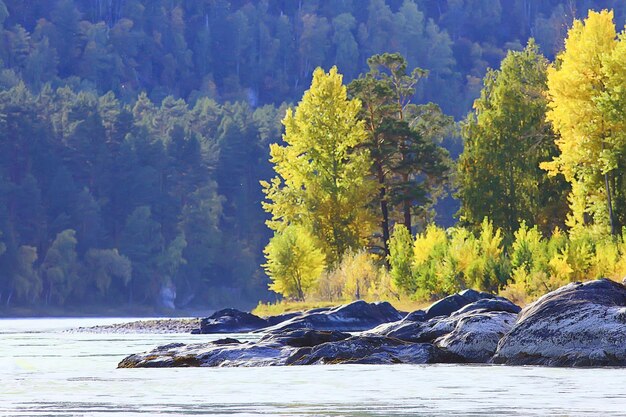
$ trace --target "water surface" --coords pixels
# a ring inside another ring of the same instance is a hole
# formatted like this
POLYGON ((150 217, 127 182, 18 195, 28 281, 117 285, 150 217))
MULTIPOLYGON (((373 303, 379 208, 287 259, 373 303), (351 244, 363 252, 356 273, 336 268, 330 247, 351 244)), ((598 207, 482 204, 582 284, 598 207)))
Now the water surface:
POLYGON ((0 416, 199 416, 425 416, 626 416, 626 369, 568 369, 521 367, 449 365, 404 365, 382 366, 358 365, 295 367, 232 368, 116 369, 117 363, 128 354, 146 350, 160 344, 211 340, 218 337, 203 335, 90 334, 62 332, 67 328, 122 322, 130 319, 0 319, 0 416))

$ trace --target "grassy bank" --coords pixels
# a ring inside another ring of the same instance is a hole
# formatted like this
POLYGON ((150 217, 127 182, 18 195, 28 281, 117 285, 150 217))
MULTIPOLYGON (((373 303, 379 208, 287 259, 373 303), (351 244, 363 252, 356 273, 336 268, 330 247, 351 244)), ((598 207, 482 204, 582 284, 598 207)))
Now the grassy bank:
MULTIPOLYGON (((264 303, 260 302, 252 311, 253 314, 260 316, 268 316, 277 315, 289 312, 300 311, 324 307, 333 307, 351 302, 350 300, 342 301, 335 301, 331 302, 327 301, 290 301, 282 300, 274 303, 264 303)), ((429 305, 427 302, 417 301, 403 298, 399 300, 388 300, 397 310, 402 311, 411 312, 429 305)), ((373 299, 364 300, 370 302, 379 301, 373 299)))

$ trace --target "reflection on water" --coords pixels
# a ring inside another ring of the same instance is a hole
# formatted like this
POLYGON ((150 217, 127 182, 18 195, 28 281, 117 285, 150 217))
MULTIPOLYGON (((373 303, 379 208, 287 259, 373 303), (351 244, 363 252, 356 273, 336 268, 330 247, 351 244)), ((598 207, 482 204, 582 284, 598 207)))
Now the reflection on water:
POLYGON ((130 369, 115 369, 117 362, 128 354, 149 349, 159 344, 211 340, 212 336, 198 335, 138 335, 63 333, 63 328, 120 322, 114 319, 40 319, 34 320, 0 320, 0 416, 177 416, 181 415, 242 416, 626 416, 626 369, 561 369, 525 367, 435 365, 422 366, 406 365, 384 366, 353 365, 333 366, 254 368, 130 369))

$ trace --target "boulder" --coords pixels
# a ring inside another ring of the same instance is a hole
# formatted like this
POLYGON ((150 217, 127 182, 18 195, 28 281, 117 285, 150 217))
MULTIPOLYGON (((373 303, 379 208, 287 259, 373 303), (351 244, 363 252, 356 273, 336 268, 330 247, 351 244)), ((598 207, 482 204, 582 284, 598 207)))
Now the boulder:
POLYGON ((626 366, 626 286, 606 279, 602 279, 583 283, 573 283, 545 295, 522 310, 512 330, 500 340, 497 351, 493 359, 494 363, 516 365, 576 366, 626 366))
POLYGON ((323 343, 339 341, 348 338, 349 334, 337 332, 319 332, 311 330, 293 330, 280 332, 262 337, 258 342, 243 342, 230 338, 220 339, 212 342, 191 344, 187 345, 181 343, 177 343, 160 346, 148 352, 128 356, 119 363, 118 368, 182 367, 233 367, 274 366, 285 365, 288 358, 300 348, 305 347, 309 348, 323 343))
POLYGON ((148 352, 128 356, 118 364, 118 368, 148 368, 171 367, 239 367, 282 365, 295 349, 290 347, 272 346, 264 344, 242 343, 236 343, 204 343, 184 345, 168 345, 158 347, 148 352))
POLYGON ((454 314, 441 322, 451 324, 452 330, 446 334, 434 340, 435 345, 462 358, 465 362, 474 363, 485 363, 489 361, 496 351, 499 341, 513 326, 518 314, 505 311, 496 311, 471 310, 460 314, 454 314))
POLYGON ((205 334, 218 333, 243 333, 253 331, 268 326, 268 321, 250 313, 231 308, 227 308, 216 312, 209 317, 201 320, 199 333, 205 334))
POLYGON ((267 326, 273 326, 277 324, 281 323, 294 317, 300 316, 304 313, 302 312, 289 312, 291 313, 286 313, 274 316, 269 316, 265 318, 267 322, 267 326))
POLYGON ((243 333, 261 330, 267 327, 275 326, 285 321, 306 315, 314 314, 328 311, 331 308, 319 308, 301 312, 291 312, 269 317, 260 317, 250 313, 231 308, 227 308, 216 312, 208 318, 203 318, 200 322, 200 328, 191 332, 194 334, 208 334, 231 333, 243 333))
POLYGON ((511 313, 517 315, 521 310, 521 308, 507 299, 502 297, 496 297, 489 299, 482 299, 467 305, 452 313, 452 316, 466 313, 472 311, 499 311, 511 313))
POLYGON ((271 327, 266 328, 259 330, 265 332, 272 332, 289 329, 309 329, 329 331, 354 332, 368 330, 373 328, 383 323, 398 321, 403 318, 403 314, 399 312, 387 302, 368 303, 364 301, 360 300, 349 304, 329 309, 318 309, 309 311, 271 327))
MULTIPOLYGON (((463 362, 483 363, 488 361, 495 352, 499 341, 512 327, 520 308, 504 298, 477 298, 477 301, 463 306, 446 316, 436 316, 424 321, 412 321, 406 318, 398 322, 385 324, 379 326, 367 333, 390 337, 413 343, 431 343, 461 358, 463 362)), ((452 296, 454 300, 459 298, 452 296)))
POLYGON ((257 342, 242 343, 234 339, 223 339, 213 342, 187 345, 180 343, 176 343, 158 347, 148 352, 128 356, 119 363, 118 368, 183 367, 239 367, 328 364, 389 364, 404 363, 419 364, 463 361, 462 359, 431 344, 406 342, 401 340, 382 336, 354 336, 339 332, 327 332, 297 329, 266 335, 257 342))
POLYGON ((129 356, 119 363, 119 367, 264 366, 330 364, 457 363, 474 362, 483 363, 489 361, 498 346, 498 341, 513 327, 519 307, 503 298, 468 290, 435 303, 425 311, 420 310, 409 315, 399 312, 388 303, 368 303, 360 301, 334 308, 322 308, 299 313, 290 313, 272 318, 262 318, 232 309, 223 310, 203 320, 203 331, 212 333, 248 331, 252 329, 265 333, 257 342, 242 342, 231 338, 222 339, 207 343, 185 345, 172 344, 159 347, 149 352, 129 356), (272 319, 279 323, 268 327, 272 319), (364 332, 353 336, 349 332, 360 332, 364 332))
POLYGON ((354 336, 344 340, 326 343, 313 347, 303 348, 294 353, 286 362, 289 365, 341 364, 418 364, 450 362, 456 359, 431 344, 405 342, 397 339, 381 336, 354 336))
POLYGON ((350 334, 336 331, 319 331, 308 329, 299 329, 293 330, 288 329, 266 334, 260 339, 259 343, 270 343, 279 345, 283 345, 295 347, 309 347, 316 346, 323 343, 334 342, 346 339, 350 337, 350 334))
POLYGON ((484 299, 492 299, 496 297, 491 294, 483 292, 479 292, 471 289, 467 289, 456 294, 451 295, 435 302, 425 310, 423 316, 417 312, 408 316, 425 320, 440 316, 447 316, 467 305, 484 299))

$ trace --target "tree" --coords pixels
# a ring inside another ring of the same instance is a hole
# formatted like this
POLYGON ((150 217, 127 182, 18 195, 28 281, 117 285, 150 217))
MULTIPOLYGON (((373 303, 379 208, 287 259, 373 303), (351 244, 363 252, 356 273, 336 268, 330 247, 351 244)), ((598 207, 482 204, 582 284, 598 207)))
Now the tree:
POLYGON ((396 286, 403 291, 411 293, 414 292, 412 272, 413 254, 413 239, 411 234, 403 224, 398 224, 394 227, 394 231, 389 242, 389 254, 388 258, 390 266, 390 274, 396 286))
POLYGON ((75 237, 76 231, 69 229, 59 233, 48 250, 41 266, 41 273, 45 280, 48 290, 47 298, 61 305, 65 305, 73 291, 80 278, 79 271, 80 266, 76 249, 77 241, 75 237))
POLYGON ((412 226, 412 217, 417 208, 425 206, 433 198, 436 188, 446 181, 447 173, 447 152, 437 144, 445 134, 452 120, 443 114, 436 104, 418 105, 411 104, 416 85, 427 73, 418 67, 407 75, 407 62, 400 54, 386 54, 372 56, 368 61, 370 72, 349 84, 350 93, 361 100, 363 104, 359 117, 364 121, 368 136, 364 146, 370 151, 373 161, 373 173, 378 182, 381 227, 385 256, 389 255, 388 243, 394 206, 398 207, 402 217, 397 221, 402 221, 409 231, 412 226))
POLYGON ((90 249, 85 255, 84 261, 85 267, 85 274, 90 277, 91 282, 103 297, 107 294, 114 279, 119 280, 118 285, 125 288, 129 283, 132 275, 132 266, 130 261, 125 255, 120 255, 117 249, 90 249))
POLYGON ((314 239, 304 227, 296 225, 289 225, 284 230, 276 233, 264 251, 267 261, 263 266, 272 282, 268 288, 287 297, 294 297, 298 300, 303 301, 306 293, 316 282, 324 270, 325 266, 325 257, 321 250, 317 248, 314 239))
POLYGON ((366 244, 372 230, 372 216, 369 208, 376 185, 369 177, 371 161, 368 151, 362 146, 366 138, 363 121, 356 120, 361 106, 359 100, 349 100, 338 69, 334 66, 327 74, 320 68, 315 70, 311 87, 305 94, 295 111, 288 110, 283 122, 286 131, 283 137, 285 147, 275 143, 270 146, 271 161, 277 174, 271 181, 262 183, 267 199, 262 206, 273 216, 267 224, 280 234, 288 225, 301 225, 309 231, 325 254, 327 265, 335 265, 349 249, 358 250, 366 244))
POLYGON ((623 193, 621 172, 618 168, 623 157, 624 136, 620 129, 622 123, 617 123, 608 116, 602 102, 611 92, 609 86, 623 85, 626 80, 611 80, 609 76, 623 74, 607 71, 607 62, 622 39, 618 41, 612 13, 605 10, 599 13, 591 11, 585 21, 576 20, 568 33, 564 51, 557 56, 557 64, 549 68, 547 78, 549 105, 547 116, 560 136, 556 143, 560 152, 553 160, 542 164, 550 175, 562 174, 571 185, 569 199, 571 213, 567 221, 568 226, 575 229, 592 221, 597 227, 607 230, 614 234, 621 230, 619 220, 625 221, 624 217, 615 215, 615 195, 623 193))
POLYGON ((34 267, 34 263, 36 262, 38 257, 36 248, 31 246, 20 246, 17 253, 15 267, 13 273, 13 286, 18 299, 31 303, 39 298, 43 289, 43 284, 40 276, 34 267))
POLYGON ((158 266, 159 259, 164 247, 164 241, 161 231, 161 225, 152 218, 152 213, 149 206, 139 206, 128 217, 121 235, 120 248, 121 253, 132 261, 132 278, 129 288, 129 299, 131 303, 138 292, 141 296, 140 301, 145 301, 158 293, 160 283, 158 279, 159 275, 158 266))
POLYGON ((458 168, 459 191, 457 195, 461 201, 460 220, 478 228, 486 216, 493 221, 495 226, 502 229, 511 236, 523 221, 530 225, 538 225, 547 232, 551 231, 563 217, 565 209, 565 184, 560 179, 549 179, 538 165, 556 155, 555 135, 545 116, 547 110, 546 83, 547 60, 539 53, 537 45, 531 40, 523 51, 510 51, 498 70, 490 70, 486 76, 480 98, 475 101, 474 110, 465 120, 462 131, 464 150, 459 159, 458 168))

